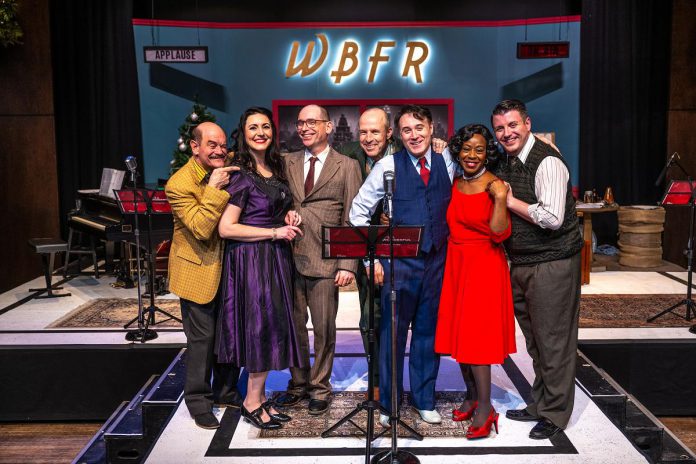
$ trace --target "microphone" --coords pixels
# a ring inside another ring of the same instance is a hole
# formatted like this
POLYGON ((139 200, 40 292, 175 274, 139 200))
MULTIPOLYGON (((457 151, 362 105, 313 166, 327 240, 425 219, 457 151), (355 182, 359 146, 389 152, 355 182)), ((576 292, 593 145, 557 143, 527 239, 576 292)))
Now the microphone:
POLYGON ((668 170, 672 165, 675 161, 675 156, 678 161, 680 158, 677 152, 674 152, 669 159, 663 168, 658 177, 655 183, 655 186, 658 187, 662 182, 668 170))
POLYGON ((127 168, 130 173, 131 180, 134 189, 136 186, 136 179, 137 175, 136 171, 137 167, 137 160, 134 156, 130 155, 125 158, 125 164, 127 168))
POLYGON ((130 155, 125 158, 125 164, 128 170, 132 173, 136 172, 137 166, 137 160, 134 156, 130 155))
POLYGON ((395 175, 394 171, 389 170, 384 172, 383 177, 385 196, 393 196, 395 175))
POLYGON ((392 214, 392 200, 394 189, 395 174, 393 170, 388 170, 384 172, 383 177, 385 196, 385 201, 383 209, 385 213, 390 220, 391 224, 392 214))

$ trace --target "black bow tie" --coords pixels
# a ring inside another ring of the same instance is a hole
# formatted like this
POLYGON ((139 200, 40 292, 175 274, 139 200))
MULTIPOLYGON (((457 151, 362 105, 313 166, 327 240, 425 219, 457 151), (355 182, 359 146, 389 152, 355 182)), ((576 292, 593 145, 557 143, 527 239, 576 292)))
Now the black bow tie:
POLYGON ((207 185, 209 182, 211 175, 211 173, 209 172, 203 177, 202 182, 203 184, 207 185))

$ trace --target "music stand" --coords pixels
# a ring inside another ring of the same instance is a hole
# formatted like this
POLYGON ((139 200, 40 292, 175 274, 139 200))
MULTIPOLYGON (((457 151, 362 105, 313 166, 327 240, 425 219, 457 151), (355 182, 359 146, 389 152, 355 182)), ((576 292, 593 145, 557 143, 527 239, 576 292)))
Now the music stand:
POLYGON ((168 318, 164 320, 174 320, 181 322, 179 318, 157 307, 155 301, 154 281, 155 265, 153 258, 152 241, 152 214, 171 214, 171 208, 163 192, 155 190, 142 188, 142 189, 133 188, 114 191, 120 210, 124 215, 132 214, 134 218, 136 245, 136 257, 138 277, 137 282, 138 304, 138 315, 123 326, 127 328, 137 320, 139 329, 129 332, 126 336, 127 340, 144 342, 157 337, 156 331, 149 329, 149 325, 156 325, 155 315, 156 311, 168 318), (140 251, 141 245, 140 241, 139 220, 143 216, 147 220, 148 280, 150 303, 147 309, 143 309, 140 281, 141 270, 140 265, 140 251), (149 316, 144 317, 146 311, 149 316))
MULTIPOLYGON (((376 258, 403 257, 413 257, 418 255, 423 227, 393 227, 393 241, 390 241, 389 227, 375 225, 359 227, 347 226, 322 227, 322 259, 345 259, 349 258, 366 259, 373 264, 376 258)), ((374 362, 377 358, 375 351, 374 308, 374 265, 370 265, 369 278, 368 352, 368 374, 367 400, 359 404, 349 413, 321 434, 322 438, 327 438, 339 427, 348 422, 362 432, 366 438, 365 463, 369 464, 371 457, 371 441, 386 434, 388 428, 374 435, 374 411, 378 410, 385 415, 390 414, 379 402, 374 400, 374 362), (353 421, 354 417, 363 411, 367 411, 367 431, 353 421)), ((398 418, 398 411, 392 417, 416 439, 423 440, 421 435, 398 418)), ((395 447, 398 429, 392 423, 392 442, 395 447)), ((391 366, 394 371, 397 366, 391 366)), ((397 387, 393 384, 392 389, 397 387)))
MULTIPOLYGON (((692 278, 693 264, 694 242, 694 225, 696 214, 696 182, 692 181, 691 177, 687 175, 688 181, 681 180, 671 181, 660 203, 663 206, 684 206, 689 205, 690 209, 690 221, 687 247, 684 253, 687 257, 687 294, 685 299, 674 305, 647 319, 647 322, 651 322, 668 313, 672 313, 689 321, 696 315, 696 303, 692 298, 692 278), (686 311, 685 316, 672 312, 683 305, 686 306, 686 311)), ((696 334, 696 324, 690 327, 689 331, 696 334)), ((674 162, 681 168, 677 161, 674 162)))

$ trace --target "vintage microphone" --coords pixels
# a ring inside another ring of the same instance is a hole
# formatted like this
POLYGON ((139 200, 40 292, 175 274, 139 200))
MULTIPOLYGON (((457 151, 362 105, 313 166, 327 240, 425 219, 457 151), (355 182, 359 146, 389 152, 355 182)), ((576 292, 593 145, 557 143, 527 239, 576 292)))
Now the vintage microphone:
POLYGON ((137 166, 137 160, 134 156, 130 155, 125 158, 125 164, 127 168, 131 175, 131 179, 133 188, 136 188, 137 166))
POLYGON ((392 201, 394 189, 395 175, 394 171, 390 170, 384 172, 383 177, 383 182, 385 194, 385 199, 386 201, 383 208, 385 214, 391 219, 392 205, 392 201))

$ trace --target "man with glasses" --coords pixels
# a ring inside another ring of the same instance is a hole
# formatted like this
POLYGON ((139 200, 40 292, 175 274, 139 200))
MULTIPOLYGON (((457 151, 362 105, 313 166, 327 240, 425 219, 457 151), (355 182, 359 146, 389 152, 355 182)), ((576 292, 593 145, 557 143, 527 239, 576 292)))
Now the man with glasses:
POLYGON ((331 390, 330 380, 335 349, 336 331, 336 317, 338 309, 338 289, 353 282, 357 266, 356 259, 322 260, 321 226, 335 226, 347 224, 349 207, 361 184, 360 168, 356 161, 338 153, 329 146, 328 138, 334 127, 326 109, 316 105, 309 105, 301 109, 295 125, 305 149, 284 156, 295 209, 303 218, 302 229, 305 234, 294 241, 295 279, 295 291, 294 324, 300 343, 301 351, 309 367, 308 308, 311 315, 314 332, 314 344, 315 360, 310 369, 291 368, 291 379, 286 393, 276 399, 276 404, 281 407, 293 405, 309 397, 309 413, 315 415, 322 414, 328 409, 331 390))
POLYGON ((173 213, 174 229, 169 258, 169 290, 180 297, 183 326, 187 341, 184 399, 187 407, 196 424, 202 428, 213 429, 219 427, 219 423, 212 411, 213 404, 239 408, 241 399, 236 387, 239 375, 239 369, 227 364, 223 365, 215 362, 213 353, 217 308, 215 302, 221 274, 222 242, 217 231, 218 222, 229 200, 229 195, 224 189, 229 181, 229 172, 238 167, 223 167, 227 156, 226 137, 224 131, 214 123, 204 121, 193 130, 193 138, 190 143, 193 154, 188 162, 170 178, 165 189, 173 213))

